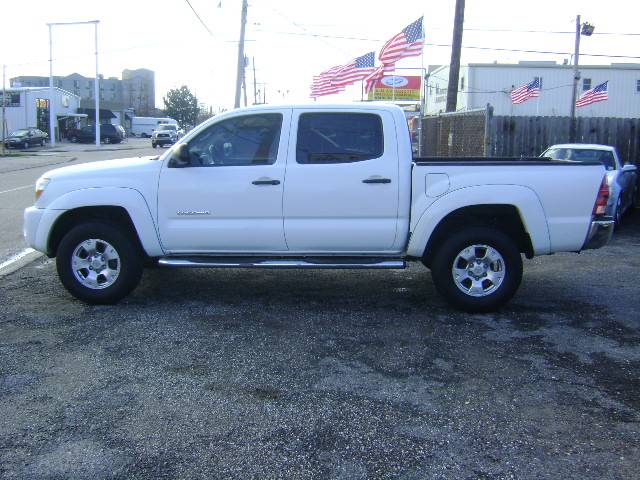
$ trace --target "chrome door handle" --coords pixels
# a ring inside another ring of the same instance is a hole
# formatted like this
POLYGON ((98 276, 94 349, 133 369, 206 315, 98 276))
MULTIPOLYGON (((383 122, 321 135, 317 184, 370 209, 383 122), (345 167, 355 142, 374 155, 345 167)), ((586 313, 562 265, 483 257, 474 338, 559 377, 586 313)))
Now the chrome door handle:
POLYGON ((391 179, 387 178, 369 178, 362 180, 362 183, 368 184, 372 184, 376 183, 385 184, 391 183, 391 179))
POLYGON ((254 185, 279 185, 280 181, 279 180, 262 178, 252 181, 253 186, 254 185))

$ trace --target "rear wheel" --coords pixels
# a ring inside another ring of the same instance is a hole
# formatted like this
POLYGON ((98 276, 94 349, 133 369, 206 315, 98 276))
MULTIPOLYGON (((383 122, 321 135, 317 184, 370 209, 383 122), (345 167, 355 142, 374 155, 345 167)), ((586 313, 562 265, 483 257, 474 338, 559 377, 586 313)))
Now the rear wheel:
POLYGON ((111 142, 111 137, 107 136, 106 138, 105 136, 104 143, 106 144, 110 144, 111 142))
POLYGON ((29 144, 26 140, 24 143, 23 141, 23 149, 25 149, 25 150, 29 148, 29 144))
POLYGON ((507 235, 499 231, 484 227, 470 227, 452 235, 435 253, 431 268, 433 281, 438 292, 456 307, 469 312, 487 312, 495 310, 510 300, 519 287, 522 277, 522 258, 514 241, 507 235))
POLYGON ((621 192, 617 199, 614 216, 615 224, 616 227, 619 227, 621 223, 622 219, 622 192, 621 192))
POLYGON ((43 148, 44 147, 46 143, 45 139, 42 139, 40 144, 43 148))
POLYGON ((118 301, 130 293, 140 281, 143 265, 143 259, 136 242, 114 224, 98 222, 91 222, 76 226, 64 236, 57 251, 56 264, 59 277, 66 289, 77 298, 90 304, 110 304, 118 301))

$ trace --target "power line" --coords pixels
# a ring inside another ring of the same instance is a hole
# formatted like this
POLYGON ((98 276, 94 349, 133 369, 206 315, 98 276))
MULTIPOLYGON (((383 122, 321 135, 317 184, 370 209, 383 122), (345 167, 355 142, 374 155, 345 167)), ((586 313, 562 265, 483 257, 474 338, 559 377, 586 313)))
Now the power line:
MULTIPOLYGON (((367 41, 374 42, 382 42, 381 39, 354 37, 341 36, 311 33, 289 32, 262 30, 258 30, 258 32, 265 33, 270 33, 288 35, 306 36, 326 38, 331 38, 349 40, 367 41)), ((562 55, 572 55, 571 52, 547 51, 524 49, 515 49, 492 47, 486 47, 463 45, 462 48, 467 49, 471 49, 495 51, 502 51, 528 53, 562 55)), ((603 54, 595 54, 581 53, 582 56, 617 58, 636 59, 640 59, 640 56, 617 55, 603 54)), ((441 44, 424 42, 424 46, 445 47, 450 48, 452 44, 441 44)))
POLYGON ((215 36, 213 33, 205 23, 191 4, 189 0, 185 0, 199 21, 209 34, 211 36, 215 38, 215 36))
MULTIPOLYGON (((575 35, 575 31, 561 31, 539 30, 529 30, 507 29, 478 28, 477 28, 469 27, 465 28, 466 32, 467 31, 493 32, 522 33, 534 33, 557 34, 568 34, 575 35)), ((625 36, 640 36, 640 33, 614 32, 599 32, 595 31, 592 35, 602 35, 625 36)))

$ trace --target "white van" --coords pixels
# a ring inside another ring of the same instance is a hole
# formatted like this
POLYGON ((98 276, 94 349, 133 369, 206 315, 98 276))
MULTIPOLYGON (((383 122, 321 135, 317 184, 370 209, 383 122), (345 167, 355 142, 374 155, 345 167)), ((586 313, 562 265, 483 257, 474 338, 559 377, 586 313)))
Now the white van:
POLYGON ((161 124, 177 124, 177 121, 171 118, 167 117, 133 117, 131 125, 131 135, 146 138, 150 138, 154 130, 156 130, 157 126, 161 124))

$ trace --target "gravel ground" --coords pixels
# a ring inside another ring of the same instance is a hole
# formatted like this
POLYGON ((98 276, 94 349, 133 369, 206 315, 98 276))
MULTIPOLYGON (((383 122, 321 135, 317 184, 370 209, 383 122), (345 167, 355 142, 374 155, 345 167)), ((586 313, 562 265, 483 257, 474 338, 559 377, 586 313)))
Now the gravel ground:
POLYGON ((418 264, 405 271, 351 271, 149 270, 135 293, 117 306, 90 307, 71 298, 58 283, 53 263, 44 259, 0 280, 0 475, 7 479, 307 478, 598 479, 637 479, 640 466, 640 218, 629 218, 610 246, 598 251, 542 257, 526 262, 522 288, 511 304, 498 314, 470 315, 453 311, 436 295, 428 271, 418 264))

